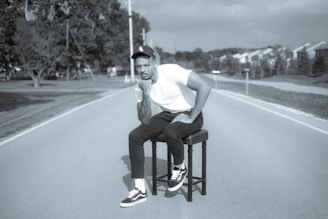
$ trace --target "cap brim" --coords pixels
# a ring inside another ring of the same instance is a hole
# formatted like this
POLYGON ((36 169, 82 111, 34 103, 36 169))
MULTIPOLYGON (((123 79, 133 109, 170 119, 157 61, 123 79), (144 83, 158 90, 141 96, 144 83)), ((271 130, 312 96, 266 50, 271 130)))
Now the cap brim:
POLYGON ((134 59, 140 56, 144 56, 151 57, 145 53, 141 52, 138 52, 132 55, 132 59, 134 59))

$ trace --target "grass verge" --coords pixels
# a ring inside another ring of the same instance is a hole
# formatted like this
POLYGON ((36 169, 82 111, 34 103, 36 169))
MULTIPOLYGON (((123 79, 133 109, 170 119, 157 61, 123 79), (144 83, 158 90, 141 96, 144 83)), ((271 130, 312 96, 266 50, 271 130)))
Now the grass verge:
MULTIPOLYGON (((249 84, 249 91, 248 96, 265 101, 281 105, 299 110, 313 115, 319 118, 328 119, 328 112, 327 108, 328 104, 328 96, 315 94, 296 92, 286 91, 278 89, 271 87, 249 84)), ((241 83, 229 82, 220 82, 219 87, 220 89, 227 90, 243 94, 245 94, 245 85, 241 83)))

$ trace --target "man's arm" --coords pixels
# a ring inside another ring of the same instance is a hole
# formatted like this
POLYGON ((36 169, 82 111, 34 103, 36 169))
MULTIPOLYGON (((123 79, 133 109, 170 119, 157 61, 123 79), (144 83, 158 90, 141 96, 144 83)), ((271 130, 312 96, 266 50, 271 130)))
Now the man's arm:
POLYGON ((139 84, 139 86, 142 90, 142 101, 137 104, 138 118, 143 124, 149 124, 151 117, 152 114, 151 109, 150 89, 151 87, 151 80, 142 80, 139 84))
POLYGON ((197 73, 193 72, 191 72, 188 79, 187 86, 192 89, 196 91, 196 97, 194 106, 189 116, 185 114, 181 114, 175 118, 172 122, 180 121, 181 122, 187 123, 191 123, 195 120, 202 110, 206 102, 211 90, 211 88, 204 78, 197 73))
POLYGON ((190 118, 194 121, 202 110, 205 105, 205 104, 210 93, 211 89, 210 85, 206 82, 204 78, 198 74, 194 72, 191 72, 191 73, 188 80, 187 86, 192 89, 196 91, 196 97, 195 104, 190 114, 190 118))

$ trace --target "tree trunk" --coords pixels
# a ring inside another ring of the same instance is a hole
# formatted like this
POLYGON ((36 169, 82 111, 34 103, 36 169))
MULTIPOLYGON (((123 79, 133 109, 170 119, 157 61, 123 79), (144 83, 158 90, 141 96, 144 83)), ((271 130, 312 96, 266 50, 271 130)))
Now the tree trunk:
POLYGON ((36 70, 31 70, 33 71, 29 71, 28 73, 31 78, 32 78, 33 82, 35 88, 39 88, 40 86, 40 74, 36 72, 34 71, 36 70))
POLYGON ((35 88, 39 88, 40 86, 40 78, 38 76, 34 76, 33 78, 34 86, 35 88))

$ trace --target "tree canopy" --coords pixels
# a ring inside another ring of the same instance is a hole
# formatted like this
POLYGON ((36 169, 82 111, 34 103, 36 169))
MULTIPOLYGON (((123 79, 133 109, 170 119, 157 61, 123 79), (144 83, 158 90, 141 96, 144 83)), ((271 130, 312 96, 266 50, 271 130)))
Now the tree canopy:
MULTIPOLYGON (((64 67, 70 64, 72 68, 77 58, 82 60, 83 64, 88 64, 99 69, 106 66, 128 66, 129 60, 129 33, 128 14, 127 10, 121 7, 120 3, 116 0, 69 0, 65 1, 61 0, 37 1, 20 0, 16 1, 8 0, 0 5, 1 14, 0 23, 0 42, 1 60, 2 64, 17 63, 29 69, 36 68, 41 71, 48 69, 55 66, 64 67)), ((150 29, 147 20, 138 14, 133 12, 134 40, 135 45, 140 45, 143 37, 139 34, 144 27, 147 33, 150 29)))

